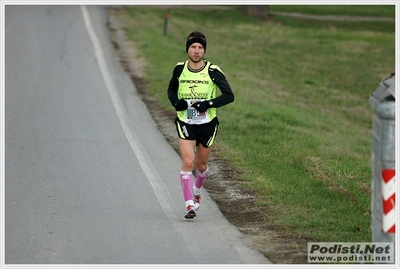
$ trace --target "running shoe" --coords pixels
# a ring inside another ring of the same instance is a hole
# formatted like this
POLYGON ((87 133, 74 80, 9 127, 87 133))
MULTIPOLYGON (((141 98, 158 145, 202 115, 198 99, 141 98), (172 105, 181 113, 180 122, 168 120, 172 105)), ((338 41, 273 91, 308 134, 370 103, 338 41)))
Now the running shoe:
POLYGON ((194 206, 194 210, 197 211, 199 209, 200 205, 201 198, 200 194, 198 195, 193 195, 194 206))
POLYGON ((196 213, 194 209, 194 206, 192 205, 188 205, 186 209, 187 209, 187 210, 184 216, 187 219, 192 219, 196 217, 196 213))

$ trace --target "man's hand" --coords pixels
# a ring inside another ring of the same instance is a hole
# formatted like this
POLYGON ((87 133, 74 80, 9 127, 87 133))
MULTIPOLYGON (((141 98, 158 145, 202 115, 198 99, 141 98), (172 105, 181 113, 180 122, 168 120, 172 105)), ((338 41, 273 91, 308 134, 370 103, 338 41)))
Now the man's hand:
POLYGON ((181 100, 177 100, 174 105, 176 111, 182 111, 187 109, 188 107, 188 105, 185 99, 179 99, 181 100))
POLYGON ((199 101, 201 102, 197 102, 191 105, 193 106, 190 106, 194 108, 198 111, 201 112, 205 112, 209 107, 209 102, 207 101, 199 101))

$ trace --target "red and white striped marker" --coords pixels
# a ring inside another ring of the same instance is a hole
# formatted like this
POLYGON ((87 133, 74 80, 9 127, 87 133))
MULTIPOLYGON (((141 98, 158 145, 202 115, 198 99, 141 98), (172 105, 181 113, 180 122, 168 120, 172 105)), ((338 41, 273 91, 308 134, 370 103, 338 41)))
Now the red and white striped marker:
POLYGON ((383 210, 382 227, 382 231, 386 233, 395 233, 395 224, 396 220, 395 205, 395 197, 396 187, 395 170, 391 169, 382 169, 382 198, 383 210))

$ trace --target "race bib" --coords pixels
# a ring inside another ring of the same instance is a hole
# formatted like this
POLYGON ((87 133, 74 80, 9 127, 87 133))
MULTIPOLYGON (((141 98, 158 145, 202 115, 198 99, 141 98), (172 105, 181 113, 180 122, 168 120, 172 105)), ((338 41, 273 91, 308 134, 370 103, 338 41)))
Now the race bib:
POLYGON ((191 107, 192 105, 193 104, 200 101, 204 101, 204 99, 200 100, 187 100, 188 105, 188 109, 185 112, 185 122, 189 124, 201 124, 210 122, 207 111, 203 112, 200 112, 196 110, 197 109, 191 107))

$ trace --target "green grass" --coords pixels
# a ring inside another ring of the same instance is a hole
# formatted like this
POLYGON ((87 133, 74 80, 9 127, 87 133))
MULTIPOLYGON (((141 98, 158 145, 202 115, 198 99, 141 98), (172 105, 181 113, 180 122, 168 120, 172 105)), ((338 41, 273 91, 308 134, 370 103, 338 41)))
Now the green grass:
MULTIPOLYGON (((221 126, 216 144, 240 171, 248 187, 258 193, 258 205, 268 205, 271 210, 265 217, 266 221, 272 222, 282 230, 321 241, 370 241, 370 199, 371 163, 370 134, 372 113, 368 106, 369 95, 378 87, 380 80, 395 71, 395 22, 346 22, 301 20, 274 15, 271 20, 261 21, 244 15, 234 7, 227 10, 190 10, 177 7, 169 9, 168 34, 163 36, 164 14, 167 10, 138 6, 123 9, 129 22, 126 32, 138 47, 142 57, 147 60, 146 77, 149 87, 149 94, 155 96, 162 107, 172 110, 166 95, 167 86, 175 64, 186 59, 185 39, 190 31, 199 30, 206 34, 208 41, 206 58, 221 67, 230 83, 235 94, 235 102, 218 110, 221 126)), ((394 6, 311 6, 270 6, 270 10, 281 11, 304 12, 311 14, 338 14, 364 16, 394 16, 394 6)))
POLYGON ((339 15, 362 16, 390 17, 395 17, 395 10, 394 5, 293 5, 269 5, 270 11, 293 12, 303 13, 315 15, 339 15))

